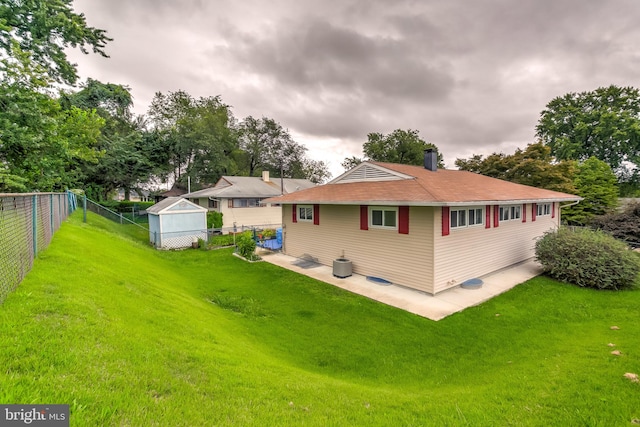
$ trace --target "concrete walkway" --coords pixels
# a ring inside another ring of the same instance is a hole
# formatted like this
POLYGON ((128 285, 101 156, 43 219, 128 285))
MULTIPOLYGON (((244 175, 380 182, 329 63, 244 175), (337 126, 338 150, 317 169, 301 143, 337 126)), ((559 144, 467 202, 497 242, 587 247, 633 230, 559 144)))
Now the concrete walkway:
POLYGON ((516 286, 521 283, 540 274, 542 270, 538 263, 532 260, 521 263, 486 276, 481 277, 483 283, 482 287, 475 289, 465 289, 457 287, 444 291, 434 296, 423 292, 396 285, 382 285, 366 280, 365 276, 354 274, 349 277, 342 279, 333 276, 332 267, 317 264, 306 268, 297 265, 301 260, 287 255, 262 250, 258 253, 265 261, 367 297, 372 299, 436 321, 471 306, 477 305, 516 286))

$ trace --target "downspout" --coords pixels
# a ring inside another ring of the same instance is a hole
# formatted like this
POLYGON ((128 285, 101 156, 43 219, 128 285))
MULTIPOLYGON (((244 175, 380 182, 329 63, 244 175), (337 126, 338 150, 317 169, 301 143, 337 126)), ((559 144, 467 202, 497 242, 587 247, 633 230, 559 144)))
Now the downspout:
POLYGON ((565 205, 561 205, 559 202, 559 208, 558 210, 559 216, 558 229, 561 225, 561 223, 560 221, 562 217, 561 210, 562 208, 574 206, 578 204, 581 200, 577 200, 577 201, 565 205))
POLYGON ((570 207, 575 205, 579 203, 581 201, 579 200, 577 201, 576 201, 566 205, 560 205, 559 203, 559 207, 560 209, 566 207, 570 207))

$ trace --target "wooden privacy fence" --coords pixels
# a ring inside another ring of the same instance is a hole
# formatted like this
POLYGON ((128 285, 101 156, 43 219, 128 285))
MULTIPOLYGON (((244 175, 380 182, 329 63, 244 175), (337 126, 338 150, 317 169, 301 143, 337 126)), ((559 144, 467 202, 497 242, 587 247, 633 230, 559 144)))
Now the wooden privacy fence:
POLYGON ((60 225, 77 206, 76 197, 71 191, 63 193, 28 193, 24 194, 12 193, 0 194, 0 303, 16 288, 30 270, 37 254, 48 246, 55 231, 59 229, 60 225))

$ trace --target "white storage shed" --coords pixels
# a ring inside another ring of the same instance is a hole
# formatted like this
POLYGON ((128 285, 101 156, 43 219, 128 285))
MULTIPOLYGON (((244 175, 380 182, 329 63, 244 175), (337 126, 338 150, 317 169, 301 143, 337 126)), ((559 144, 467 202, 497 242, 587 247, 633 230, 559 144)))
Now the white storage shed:
POLYGON ((175 249, 191 247, 194 240, 200 239, 207 240, 207 209, 180 197, 169 197, 159 202, 147 209, 149 221, 149 227, 150 241, 157 249, 175 249))

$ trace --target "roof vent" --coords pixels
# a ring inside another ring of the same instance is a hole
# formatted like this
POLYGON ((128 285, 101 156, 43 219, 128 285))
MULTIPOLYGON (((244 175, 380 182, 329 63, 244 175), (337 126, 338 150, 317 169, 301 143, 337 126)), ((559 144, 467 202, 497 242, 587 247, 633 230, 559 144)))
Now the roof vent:
POLYGON ((438 155, 437 151, 432 148, 429 148, 424 151, 424 165, 425 169, 432 171, 437 171, 437 159, 438 155))

